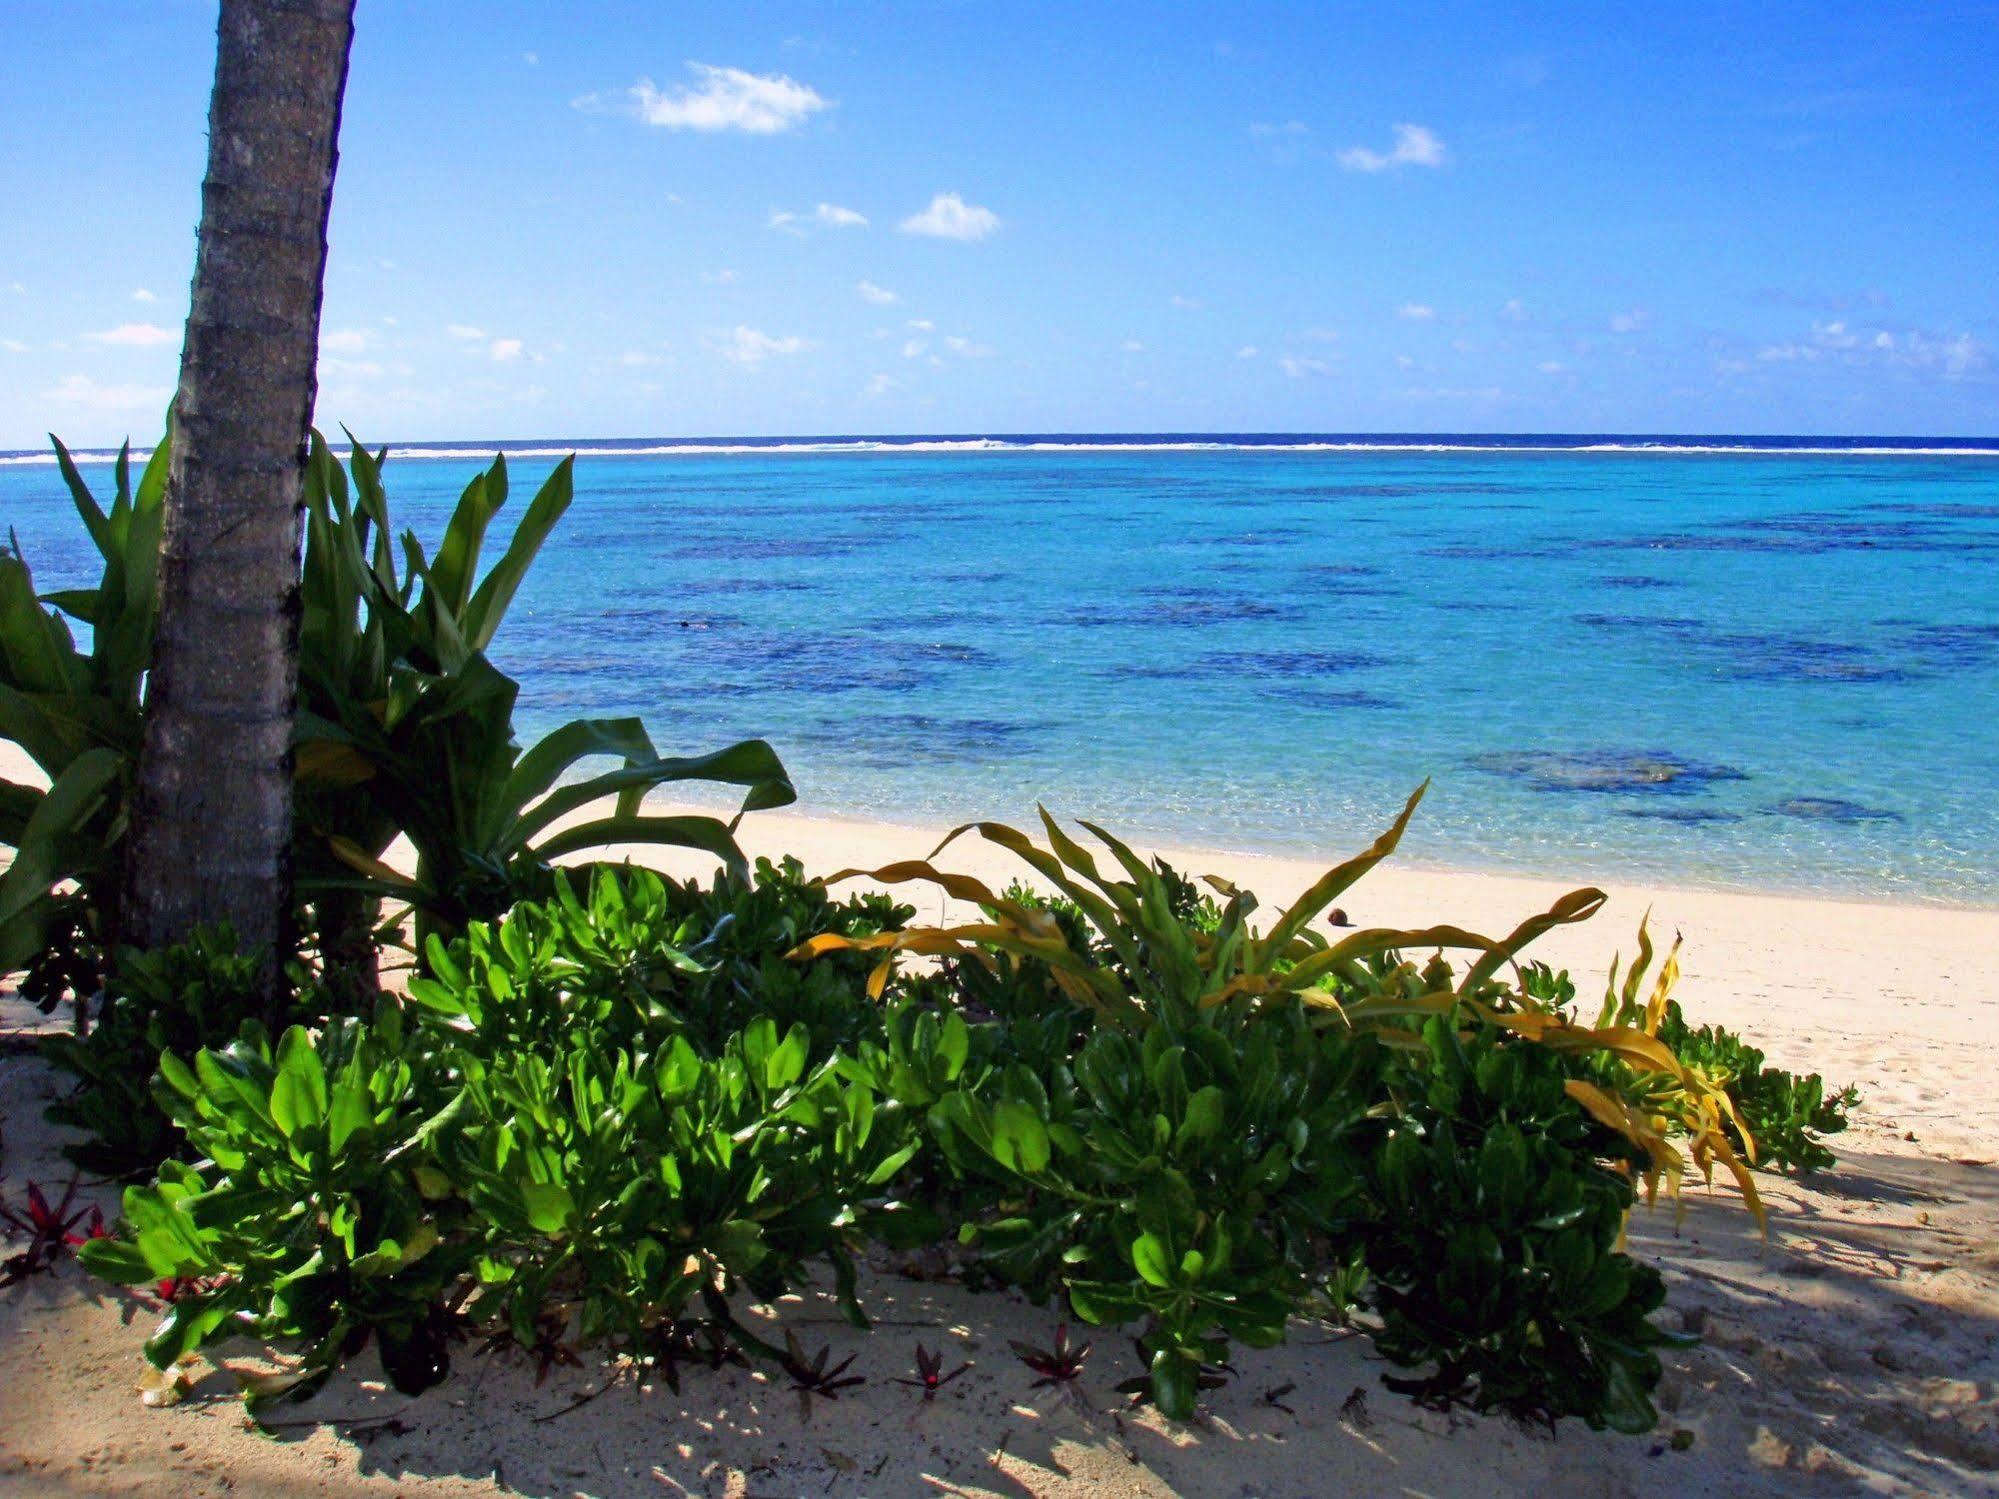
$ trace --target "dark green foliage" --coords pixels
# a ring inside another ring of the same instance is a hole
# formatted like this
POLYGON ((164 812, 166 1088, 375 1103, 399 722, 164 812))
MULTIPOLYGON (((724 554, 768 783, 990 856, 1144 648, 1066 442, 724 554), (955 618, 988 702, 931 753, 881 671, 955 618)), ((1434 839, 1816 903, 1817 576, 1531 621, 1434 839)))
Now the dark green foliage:
POLYGON ((148 1172, 179 1150, 180 1133, 153 1097, 152 1084, 162 1051, 188 1056, 202 1046, 234 1039, 245 1022, 270 1018, 260 995, 258 961, 241 953, 233 933, 226 927, 196 931, 187 943, 151 955, 127 949, 109 981, 93 1027, 85 1036, 54 1034, 41 1043, 44 1057, 76 1080, 75 1092, 49 1106, 52 1121, 85 1131, 89 1138, 66 1149, 68 1156, 87 1169, 123 1178, 148 1172))
MULTIPOLYGON (((1754 1141, 1757 1163, 1806 1172, 1829 1169, 1838 1159, 1822 1138, 1846 1130, 1849 1111, 1859 1103, 1860 1095, 1852 1085, 1830 1092, 1821 1074, 1798 1075, 1764 1065, 1764 1053, 1722 1027, 1710 1025, 1696 1029, 1688 1025, 1677 1002, 1668 1002, 1658 1036, 1688 1064, 1715 1078, 1730 1097, 1754 1141)), ((1731 1120, 1731 1132, 1740 1140, 1731 1120)))
POLYGON ((1190 1415, 1201 1365, 1225 1363, 1230 1340, 1265 1347, 1282 1340, 1287 1318, 1306 1311, 1344 1311, 1329 1300, 1328 1269, 1342 1263, 1330 1250, 1360 1209, 1356 1191, 1380 1051, 1375 1042, 1311 1028, 1296 1005, 1252 1019, 1238 1012, 1181 1031, 1159 1024, 1140 1037, 1102 1028, 1047 1078, 1015 1062, 944 1098, 932 1111, 932 1125, 948 1158, 963 1169, 1007 1184, 1001 1199, 960 1231, 989 1273, 1040 1296, 1060 1290, 1080 1319, 1103 1326, 1139 1321, 1155 1399, 1169 1416, 1190 1415))
POLYGON ((26 968, 22 992, 49 1010, 65 998, 89 998, 118 939, 117 910, 127 812, 141 733, 141 691, 151 652, 168 454, 163 442, 133 485, 128 447, 115 463, 112 504, 100 507, 59 440, 56 456, 79 517, 104 565, 97 587, 40 595, 15 538, 0 550, 0 737, 18 744, 50 781, 47 790, 0 780, 0 844, 12 848, 11 862, 0 874, 0 973, 26 968), (89 649, 78 649, 69 626, 71 618, 90 630, 89 649))
POLYGON ((1657 1419, 1649 1396, 1662 1372, 1654 1348, 1671 1340, 1647 1320, 1665 1299, 1659 1273, 1619 1251, 1625 1216, 1634 1199, 1633 1177, 1611 1165, 1638 1166, 1643 1157, 1572 1104, 1564 1092, 1565 1068, 1549 1050, 1503 1043, 1489 1027, 1463 1034, 1441 1017, 1425 1026, 1426 1055, 1394 1066, 1388 1085, 1408 1103, 1367 1158, 1364 1183, 1375 1213, 1363 1231, 1370 1303, 1382 1322, 1375 1345, 1389 1360, 1433 1372, 1389 1383, 1421 1398, 1549 1421, 1568 1416, 1627 1432, 1649 1431, 1657 1419))
MULTIPOLYGON (((183 1352, 245 1332, 301 1348, 308 1385, 372 1333, 398 1382, 420 1387, 449 1365, 448 1334, 463 1320, 527 1347, 543 1343, 550 1325, 634 1354, 680 1334, 691 1313, 758 1347, 729 1309, 739 1289, 765 1300, 801 1283, 814 1260, 829 1266, 843 1306, 858 1322, 854 1255, 874 1239, 911 1243, 937 1235, 935 1219, 895 1197, 892 1184, 921 1146, 915 1117, 797 1023, 757 1016, 726 1036, 688 1019, 712 981, 743 956, 718 949, 713 966, 690 956, 739 904, 777 933, 828 922, 900 919, 887 902, 830 903, 786 870, 698 901, 647 871, 597 870, 584 897, 558 879, 558 899, 433 949, 433 975, 416 981, 408 1010, 384 998, 371 1024, 335 1020, 317 1036, 293 1027, 273 1052, 255 1021, 232 1046, 162 1057, 155 1089, 197 1164, 168 1163, 155 1183, 125 1196, 129 1237, 92 1251, 93 1269, 126 1282, 182 1277, 207 1282, 177 1300, 147 1352, 163 1368, 183 1352)), ((832 984, 845 983, 848 1010, 872 1014, 858 974, 829 968, 814 984, 820 1009, 834 1014, 832 984)))
POLYGON ((399 1388, 420 1390, 448 1368, 449 1294, 474 1263, 478 1240, 462 1230, 465 1213, 425 1163, 429 1147, 464 1109, 454 1098, 433 1110, 424 1082, 406 1057, 401 1021, 392 1003, 384 1002, 375 1025, 336 1021, 315 1038, 302 1027, 288 1029, 274 1049, 256 1025, 229 1047, 163 1058, 157 1091, 200 1163, 169 1162, 152 1186, 128 1188, 123 1203, 127 1236, 87 1245, 84 1261, 101 1276, 130 1284, 177 1276, 197 1284, 173 1300, 145 1350, 156 1367, 169 1369, 183 1354, 242 1333, 299 1348, 298 1390, 309 1390, 372 1333, 399 1388))

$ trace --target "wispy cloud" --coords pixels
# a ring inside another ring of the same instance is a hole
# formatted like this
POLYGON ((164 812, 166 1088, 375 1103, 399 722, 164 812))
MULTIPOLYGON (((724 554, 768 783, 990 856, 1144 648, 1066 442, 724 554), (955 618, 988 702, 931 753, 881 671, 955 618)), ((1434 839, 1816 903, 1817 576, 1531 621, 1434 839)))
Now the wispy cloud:
POLYGON ((1304 136, 1310 133, 1310 126, 1300 120, 1292 119, 1281 123, 1273 122, 1254 122, 1249 127, 1249 132, 1252 137, 1264 139, 1304 136))
POLYGON ((947 349, 963 358, 976 359, 990 357, 995 351, 991 346, 978 343, 968 338, 960 336, 947 336, 943 341, 947 349))
POLYGON ((1444 143, 1432 129, 1423 125, 1402 123, 1393 127, 1394 143, 1388 151, 1380 151, 1362 146, 1349 147, 1338 154, 1339 163, 1348 170, 1372 173, 1412 166, 1430 168, 1440 167, 1447 158, 1444 143))
POLYGON ((178 342, 178 335, 159 325, 148 323, 126 323, 105 331, 85 334, 87 341, 100 345, 122 347, 157 347, 178 342))
POLYGON ((1504 320, 1514 323, 1524 323, 1530 320, 1530 314, 1521 298, 1514 297, 1508 299, 1501 308, 1500 315, 1504 320))
POLYGON ((864 215, 852 209, 822 201, 811 212, 797 212, 782 210, 773 210, 769 218, 770 227, 801 236, 815 228, 840 229, 865 227, 869 221, 864 215))
POLYGON ((132 292, 132 301, 148 304, 156 303, 158 299, 156 295, 147 288, 139 287, 132 292))
POLYGON ((895 304, 900 300, 898 294, 864 278, 856 283, 856 292, 864 300, 872 304, 882 306, 895 304))
POLYGON ((1991 348, 1969 332, 1937 333, 1916 329, 1892 330, 1880 328, 1869 331, 1840 320, 1814 323, 1808 336, 1762 347, 1755 356, 1758 363, 1829 363, 1856 369, 1879 368, 1940 374, 1944 379, 1957 380, 1988 368, 1991 362, 1991 348))
POLYGON ((719 270, 702 272, 700 278, 705 285, 729 285, 737 283, 740 279, 740 274, 737 270, 725 268, 719 270))
POLYGON ((622 113, 661 128, 705 132, 737 131, 761 135, 783 133, 832 104, 814 89, 783 74, 758 75, 741 69, 689 62, 695 83, 664 91, 645 77, 628 89, 582 96, 573 101, 574 108, 591 113, 622 113))
POLYGON ((1169 297, 1169 305, 1179 310, 1200 310, 1204 305, 1202 301, 1198 299, 1179 294, 1175 294, 1169 297))
POLYGON ((494 338, 488 346, 489 357, 495 362, 510 362, 520 358, 524 349, 524 341, 518 338, 494 338))
POLYGON ((1322 359, 1291 355, 1280 356, 1278 363, 1284 374, 1295 379, 1326 375, 1332 372, 1332 363, 1322 359))
POLYGON ((101 384, 84 375, 74 374, 63 378, 56 387, 44 392, 42 398, 51 403, 96 411, 113 412, 162 409, 172 394, 170 386, 147 386, 134 383, 101 384))
POLYGON ((368 345, 368 335, 364 330, 342 329, 323 331, 320 338, 320 352, 342 355, 354 355, 362 353, 368 345))
POLYGON ((731 329, 710 334, 707 340, 709 347, 729 361, 745 367, 757 367, 773 356, 791 356, 804 352, 812 347, 811 341, 798 335, 774 336, 744 324, 731 329))
POLYGON ((969 242, 982 240, 1001 228, 1001 221, 995 213, 985 207, 966 203, 959 193, 937 193, 927 208, 902 220, 898 227, 904 233, 969 242))
POLYGON ((1236 357, 1242 360, 1252 360, 1258 357, 1259 351, 1258 346, 1251 344, 1246 344, 1238 349, 1236 357))
POLYGON ((1120 347, 1123 352, 1130 353, 1143 353, 1146 347, 1142 341, 1135 339, 1127 339, 1122 342, 1120 347))
POLYGON ((1419 322, 1430 322, 1435 320, 1436 314, 1434 306, 1413 302, 1406 302, 1397 309, 1397 316, 1404 320, 1419 322))
POLYGON ((448 324, 445 329, 447 335, 454 339, 469 342, 484 340, 487 336, 484 330, 476 326, 467 324, 448 324))
POLYGON ((18 339, 11 338, 0 339, 0 348, 7 352, 17 354, 30 352, 30 345, 18 339))
POLYGON ((1564 373, 1569 370, 1569 366, 1564 362, 1550 359, 1540 362, 1536 367, 1541 373, 1550 375, 1564 373))
POLYGON ((1649 313, 1641 307, 1614 315, 1609 322, 1609 332, 1620 335, 1627 335, 1641 331, 1649 325, 1650 319, 1649 313))
POLYGON ((868 398, 878 398, 885 395, 898 386, 898 382, 885 373, 877 373, 869 381, 861 393, 868 398))

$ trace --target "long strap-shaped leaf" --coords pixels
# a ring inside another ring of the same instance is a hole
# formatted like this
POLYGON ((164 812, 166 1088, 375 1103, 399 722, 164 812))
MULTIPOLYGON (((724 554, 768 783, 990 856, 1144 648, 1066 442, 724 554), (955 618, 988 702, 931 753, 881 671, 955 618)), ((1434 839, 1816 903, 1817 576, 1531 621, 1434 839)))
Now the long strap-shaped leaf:
POLYGON ((464 636, 471 649, 483 650, 491 640, 538 551, 573 500, 573 455, 562 460, 531 502, 502 557, 477 588, 464 612, 464 636))
POLYGON ((727 824, 716 818, 692 814, 673 816, 615 816, 586 822, 558 833, 538 846, 535 853, 547 861, 583 850, 623 844, 647 844, 692 848, 714 854, 738 877, 748 874, 746 861, 727 824))
POLYGON ((1411 795, 1394 823, 1364 852, 1331 869, 1310 887, 1276 922, 1269 933, 1251 951, 1248 967, 1266 971, 1304 927, 1346 890, 1394 851, 1431 782, 1426 779, 1411 795))
POLYGON ((664 758, 631 765, 555 790, 533 806, 520 811, 508 828, 503 843, 510 848, 524 847, 541 831, 559 818, 608 795, 680 781, 718 781, 747 787, 746 811, 787 804, 796 794, 774 749, 764 740, 748 740, 704 756, 664 758))

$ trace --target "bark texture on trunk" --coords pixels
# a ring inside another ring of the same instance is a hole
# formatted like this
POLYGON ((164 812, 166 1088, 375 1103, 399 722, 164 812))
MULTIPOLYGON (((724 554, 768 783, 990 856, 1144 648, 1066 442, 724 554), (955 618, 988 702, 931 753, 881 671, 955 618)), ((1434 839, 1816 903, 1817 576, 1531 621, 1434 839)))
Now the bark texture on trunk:
POLYGON ((160 604, 128 858, 127 939, 151 948, 181 940, 194 927, 229 921, 247 950, 281 951, 291 922, 291 796, 302 476, 313 403, 327 226, 353 20, 353 0, 222 0, 201 225, 176 406, 159 587, 160 604))

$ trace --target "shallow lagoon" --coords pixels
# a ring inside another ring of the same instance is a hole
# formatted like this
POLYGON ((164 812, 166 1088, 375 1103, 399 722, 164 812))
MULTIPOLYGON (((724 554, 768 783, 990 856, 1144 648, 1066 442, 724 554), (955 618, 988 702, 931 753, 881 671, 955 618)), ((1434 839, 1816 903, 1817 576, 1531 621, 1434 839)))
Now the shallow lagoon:
MULTIPOLYGON (((760 733, 779 745, 810 809, 924 822, 1029 812, 1034 800, 1150 838, 1298 852, 1350 852, 1426 774, 1436 785, 1406 849, 1438 864, 1995 904, 1999 890, 1999 457, 1913 454, 1188 449, 603 453, 584 448, 576 505, 524 589, 496 656, 521 677, 533 727, 582 714, 643 713, 669 753, 760 733)), ((82 580, 87 548, 51 465, 0 464, 0 510, 49 588, 82 580)), ((399 520, 433 538, 473 459, 398 456, 388 471, 399 520)), ((515 509, 552 465, 540 443, 514 463, 515 509)))

